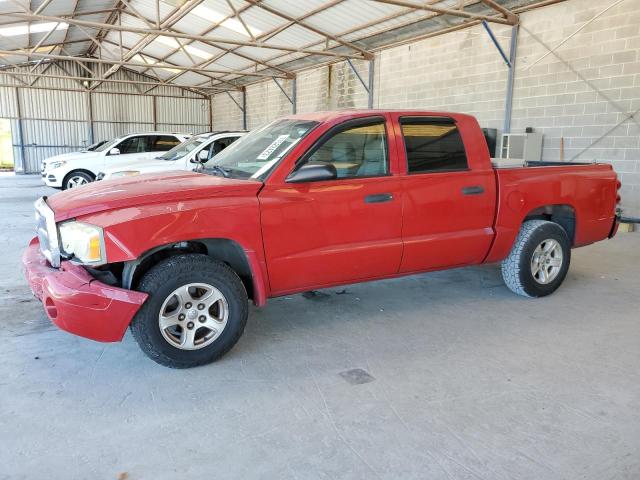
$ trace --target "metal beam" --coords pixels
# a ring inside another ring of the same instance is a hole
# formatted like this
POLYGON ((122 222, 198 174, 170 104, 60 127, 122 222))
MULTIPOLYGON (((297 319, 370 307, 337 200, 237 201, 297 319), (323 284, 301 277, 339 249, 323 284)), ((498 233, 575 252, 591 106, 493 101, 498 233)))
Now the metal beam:
POLYGON ((510 10, 493 0, 481 0, 483 4, 484 4, 496 11, 500 13, 507 19, 511 21, 515 24, 519 22, 518 16, 510 10))
POLYGON ((422 4, 415 3, 404 0, 373 0, 377 2, 381 3, 410 8, 417 10, 423 10, 441 14, 467 18, 477 20, 484 20, 496 23, 511 25, 515 24, 512 20, 484 15, 470 13, 463 10, 445 8, 422 4))
POLYGON ((352 43, 342 39, 330 33, 320 29, 306 22, 297 19, 287 14, 260 2, 256 0, 244 0, 247 2, 259 8, 289 21, 304 28, 324 37, 334 41, 341 45, 354 50, 362 55, 364 59, 369 60, 373 58, 373 54, 358 46, 352 43))
MULTIPOLYGON (((300 53, 311 55, 327 56, 337 58, 348 58, 361 59, 363 55, 351 55, 325 50, 312 50, 295 48, 284 45, 268 44, 261 42, 244 41, 223 37, 218 37, 195 35, 179 32, 109 24, 76 19, 68 17, 37 15, 26 13, 11 12, 4 15, 29 21, 64 22, 70 25, 76 25, 99 29, 128 32, 146 35, 153 35, 194 40, 205 42, 242 46, 284 51, 292 53, 300 53)), ((393 0, 383 0, 389 2, 393 0)))
POLYGON ((482 24, 488 34, 494 45, 500 54, 507 66, 507 67, 511 68, 511 64, 505 53, 494 34, 487 22, 483 20, 482 24))
MULTIPOLYGON (((148 85, 169 87, 187 89, 214 90, 218 92, 227 91, 223 88, 214 86, 192 86, 172 84, 158 84, 157 82, 153 82, 133 80, 110 79, 63 75, 55 75, 26 72, 15 72, 1 71, 0 76, 5 75, 12 75, 32 77, 43 78, 61 79, 77 81, 81 82, 85 81, 92 82, 103 82, 123 84, 144 85, 148 85)), ((25 83, 25 87, 31 86, 25 83)), ((206 94, 200 93, 202 95, 206 94)))
MULTIPOLYGON (((90 57, 80 57, 51 54, 23 52, 12 50, 0 50, 0 57, 5 56, 18 56, 49 59, 52 60, 61 60, 76 61, 90 63, 107 64, 132 67, 144 67, 147 65, 136 62, 122 61, 107 59, 101 59, 90 57)), ((270 78, 289 78, 285 75, 269 74, 231 70, 205 69, 198 67, 192 67, 161 63, 152 63, 153 68, 170 69, 200 73, 221 74, 230 74, 270 78)))
POLYGON ((290 97, 276 78, 272 78, 273 81, 291 104, 294 105, 294 103, 291 97, 290 97))

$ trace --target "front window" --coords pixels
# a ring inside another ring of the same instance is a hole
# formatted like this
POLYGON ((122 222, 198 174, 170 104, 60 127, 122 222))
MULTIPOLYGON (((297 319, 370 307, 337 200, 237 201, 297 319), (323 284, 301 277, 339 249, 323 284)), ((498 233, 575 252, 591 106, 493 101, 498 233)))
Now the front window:
POLYGON ((197 149, 205 143, 208 139, 208 137, 198 136, 194 136, 188 140, 174 147, 162 155, 157 158, 168 161, 173 161, 183 157, 187 155, 197 149))
POLYGON ((294 119, 278 120, 252 131, 238 140, 218 154, 213 161, 206 166, 203 172, 215 174, 222 172, 226 176, 237 178, 256 179, 261 180, 267 177, 281 159, 319 123, 314 121, 294 119))
POLYGON ((336 169, 338 179, 343 178, 382 176, 387 175, 389 171, 385 125, 383 120, 365 121, 357 121, 358 126, 348 127, 343 127, 330 138, 314 147, 313 152, 305 162, 319 162, 333 164, 336 169))

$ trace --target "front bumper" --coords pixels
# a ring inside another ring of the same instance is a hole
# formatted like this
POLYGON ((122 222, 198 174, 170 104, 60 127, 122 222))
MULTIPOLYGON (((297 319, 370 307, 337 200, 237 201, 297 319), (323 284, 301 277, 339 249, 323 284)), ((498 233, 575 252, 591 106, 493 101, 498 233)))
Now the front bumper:
POLYGON ((42 302, 46 313, 50 320, 61 329, 80 336, 103 342, 115 342, 121 340, 130 322, 148 295, 143 293, 115 287, 102 283, 91 276, 84 268, 69 261, 63 261, 59 269, 51 267, 40 251, 38 238, 33 238, 23 256, 23 264, 27 280, 32 291, 42 302))
POLYGON ((50 187, 58 188, 62 186, 62 177, 54 174, 50 172, 42 172, 41 177, 44 184, 50 187))

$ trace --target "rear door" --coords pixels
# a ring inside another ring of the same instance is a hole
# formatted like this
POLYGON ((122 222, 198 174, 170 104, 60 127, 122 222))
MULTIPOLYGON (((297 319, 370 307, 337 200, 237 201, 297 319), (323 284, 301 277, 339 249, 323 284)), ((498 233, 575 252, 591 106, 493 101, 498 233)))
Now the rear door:
POLYGON ((403 202, 403 226, 402 233, 404 248, 400 272, 421 271, 482 262, 490 247, 493 237, 493 223, 496 197, 494 172, 489 161, 488 153, 477 149, 466 148, 463 135, 474 126, 479 130, 476 123, 461 127, 450 117, 405 116, 398 115, 396 126, 399 154, 404 157, 403 165, 407 173, 402 178, 403 202))
POLYGON ((265 253, 272 293, 279 294, 312 288, 375 278, 397 273, 402 252, 401 229, 401 183, 397 175, 392 175, 390 166, 395 163, 395 148, 391 148, 388 133, 391 129, 384 116, 355 119, 341 123, 322 135, 301 158, 294 170, 307 162, 326 162, 334 165, 338 173, 337 179, 303 183, 266 184, 259 196, 265 253))
POLYGON ((170 150, 177 145, 181 143, 180 139, 173 135, 147 135, 146 154, 143 158, 154 158, 161 155, 163 153, 170 150))

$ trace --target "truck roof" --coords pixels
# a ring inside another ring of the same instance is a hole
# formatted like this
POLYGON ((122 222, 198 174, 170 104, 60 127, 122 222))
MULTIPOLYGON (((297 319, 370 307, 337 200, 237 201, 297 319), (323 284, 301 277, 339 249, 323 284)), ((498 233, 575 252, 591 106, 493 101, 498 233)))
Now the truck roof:
POLYGON ((418 115, 422 116, 449 117, 456 120, 467 119, 476 119, 471 115, 454 112, 433 111, 418 109, 344 109, 346 110, 325 111, 305 113, 286 116, 285 118, 292 118, 310 120, 321 122, 325 122, 335 120, 349 118, 356 118, 364 116, 369 116, 377 114, 381 115, 391 113, 405 116, 418 115))

